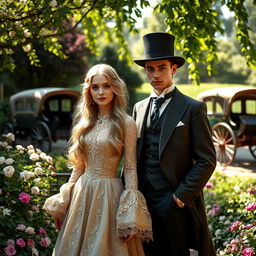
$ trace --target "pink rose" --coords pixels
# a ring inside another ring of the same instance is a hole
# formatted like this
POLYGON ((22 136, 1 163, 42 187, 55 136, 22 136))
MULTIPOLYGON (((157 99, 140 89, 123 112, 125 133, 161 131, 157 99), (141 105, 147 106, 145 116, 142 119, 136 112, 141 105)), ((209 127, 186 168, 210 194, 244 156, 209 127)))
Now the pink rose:
POLYGON ((253 227, 255 225, 251 224, 247 224, 245 227, 245 229, 249 229, 253 227))
POLYGON ((21 202, 26 204, 30 202, 30 195, 26 193, 23 192, 19 194, 19 199, 21 202))
POLYGON ((16 254, 16 251, 14 246, 12 245, 8 245, 10 246, 7 246, 4 250, 6 254, 6 255, 11 256, 16 254))
POLYGON ((255 255, 255 253, 253 249, 251 248, 247 248, 243 250, 242 254, 245 256, 250 256, 255 255))
POLYGON ((256 202, 255 202, 248 204, 245 208, 246 210, 251 211, 256 210, 256 202))
POLYGON ((41 235, 46 236, 47 234, 48 233, 44 230, 46 229, 41 228, 38 230, 41 235))
POLYGON ((26 245, 25 241, 21 238, 20 238, 16 240, 16 244, 20 246, 21 247, 27 246, 26 245))
POLYGON ((230 228, 231 232, 232 231, 240 227, 242 223, 240 222, 242 221, 237 221, 235 222, 234 222, 230 228))
POLYGON ((45 238, 41 238, 40 243, 41 246, 47 248, 48 247, 48 243, 46 239, 45 238))
POLYGON ((34 240, 30 239, 28 239, 27 243, 29 248, 34 248, 35 247, 35 243, 34 240))
POLYGON ((49 165, 48 169, 52 170, 56 169, 53 167, 55 166, 49 165))
POLYGON ((256 194, 256 187, 252 187, 248 188, 247 192, 251 194, 256 194))
POLYGON ((18 230, 25 231, 26 230, 26 226, 23 224, 18 224, 16 228, 18 230))
POLYGON ((205 186, 206 189, 210 189, 213 188, 213 184, 210 182, 208 182, 205 186))

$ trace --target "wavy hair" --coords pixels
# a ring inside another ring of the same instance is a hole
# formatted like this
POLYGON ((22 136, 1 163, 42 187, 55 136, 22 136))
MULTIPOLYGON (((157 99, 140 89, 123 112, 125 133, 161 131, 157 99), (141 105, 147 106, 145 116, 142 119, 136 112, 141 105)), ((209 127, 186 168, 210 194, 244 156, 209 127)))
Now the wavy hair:
POLYGON ((84 84, 82 84, 82 93, 74 111, 73 126, 70 139, 68 143, 68 153, 69 167, 79 169, 84 168, 84 160, 86 163, 87 157, 87 148, 84 142, 84 138, 95 125, 98 118, 99 112, 98 105, 94 102, 90 92, 90 88, 92 80, 95 75, 103 75, 108 79, 114 94, 112 102, 110 117, 111 121, 111 126, 109 138, 110 146, 113 147, 115 153, 114 157, 119 157, 122 152, 122 147, 124 143, 124 132, 128 93, 126 85, 122 79, 118 75, 116 71, 110 66, 106 64, 98 64, 90 68, 86 76, 84 84))

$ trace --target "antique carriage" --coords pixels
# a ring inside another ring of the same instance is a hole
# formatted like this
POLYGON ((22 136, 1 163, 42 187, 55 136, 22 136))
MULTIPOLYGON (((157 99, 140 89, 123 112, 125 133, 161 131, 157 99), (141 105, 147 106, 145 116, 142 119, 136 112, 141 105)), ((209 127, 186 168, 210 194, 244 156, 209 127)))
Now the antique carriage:
POLYGON ((237 147, 248 146, 250 151, 254 158, 256 158, 256 88, 250 87, 227 87, 225 88, 218 88, 205 91, 199 94, 197 98, 203 101, 207 104, 207 113, 213 132, 213 140, 217 156, 217 161, 224 166, 229 165, 233 160, 235 156, 237 147))
POLYGON ((31 139, 31 144, 45 152, 50 152, 51 150, 52 142, 55 142, 59 139, 68 139, 72 121, 72 116, 75 104, 80 96, 80 93, 74 90, 66 88, 56 88, 51 87, 47 88, 40 88, 21 91, 15 94, 10 97, 10 108, 11 114, 10 121, 5 124, 3 132, 5 133, 12 132, 18 137, 31 139))

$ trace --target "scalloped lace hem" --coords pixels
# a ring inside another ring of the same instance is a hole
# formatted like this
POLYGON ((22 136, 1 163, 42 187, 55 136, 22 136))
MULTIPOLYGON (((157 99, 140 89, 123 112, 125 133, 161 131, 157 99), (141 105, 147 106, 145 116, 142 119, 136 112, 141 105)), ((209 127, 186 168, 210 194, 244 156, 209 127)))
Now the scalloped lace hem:
POLYGON ((117 230, 119 237, 126 237, 130 235, 135 235, 143 241, 144 241, 148 242, 153 241, 153 235, 152 230, 149 229, 151 228, 143 228, 133 227, 126 225, 122 226, 119 226, 117 230))

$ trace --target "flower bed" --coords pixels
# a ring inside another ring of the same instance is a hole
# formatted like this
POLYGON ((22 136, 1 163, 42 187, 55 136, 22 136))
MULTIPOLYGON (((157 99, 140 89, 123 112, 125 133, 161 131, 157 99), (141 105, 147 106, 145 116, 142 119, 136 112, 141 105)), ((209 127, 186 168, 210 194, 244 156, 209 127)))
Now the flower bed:
POLYGON ((223 173, 215 171, 214 175, 206 186, 204 190, 208 220, 213 239, 218 255, 247 256, 251 256, 256 254, 256 221, 255 217, 256 209, 256 176, 248 176, 244 175, 234 176, 227 176, 223 173))
POLYGON ((20 145, 13 147, 12 145, 15 139, 14 135, 10 133, 0 137, 0 255, 51 255, 52 248, 56 238, 56 231, 54 227, 52 219, 42 210, 42 206, 45 200, 49 195, 50 181, 52 177, 48 176, 53 168, 53 159, 38 149, 36 149, 31 145, 26 148, 20 145))

